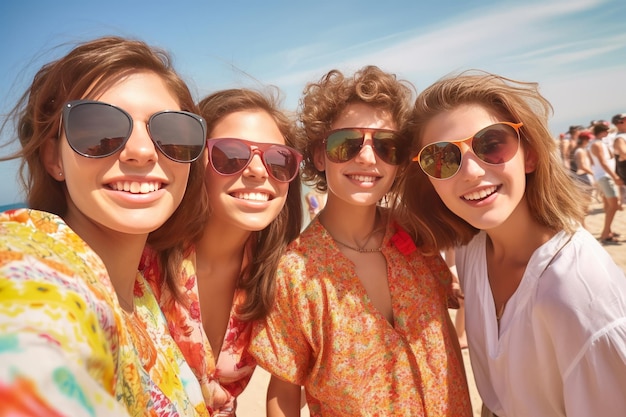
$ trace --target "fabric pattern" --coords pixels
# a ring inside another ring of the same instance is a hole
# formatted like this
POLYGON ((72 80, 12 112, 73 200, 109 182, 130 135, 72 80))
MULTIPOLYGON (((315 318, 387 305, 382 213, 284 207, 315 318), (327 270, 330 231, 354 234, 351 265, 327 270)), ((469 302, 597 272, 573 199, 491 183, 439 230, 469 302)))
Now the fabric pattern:
POLYGON ((256 362, 247 351, 251 330, 251 324, 238 319, 235 313, 244 298, 244 291, 236 290, 226 332, 218 358, 214 357, 213 351, 202 325, 195 262, 195 250, 191 251, 183 263, 183 269, 179 277, 179 289, 188 303, 186 305, 175 300, 169 288, 163 283, 154 252, 148 248, 144 252, 140 267, 159 301, 160 306, 167 320, 172 335, 193 371, 202 388, 205 402, 211 416, 234 416, 236 409, 236 398, 246 387, 256 366, 256 362))
POLYGON ((199 385, 167 331, 167 326, 154 297, 138 271, 135 289, 135 314, 127 314, 120 306, 104 265, 96 253, 57 216, 39 211, 20 209, 0 213, 0 392, 4 409, 36 415, 107 416, 125 415, 138 416, 207 416, 199 385))
POLYGON ((260 365, 280 378, 305 387, 311 416, 471 416, 472 412, 462 363, 455 349, 454 336, 450 333, 447 298, 451 282, 450 270, 440 256, 425 256, 413 246, 411 251, 392 243, 405 241, 393 237, 404 234, 402 230, 389 227, 384 238, 382 254, 386 258, 394 321, 393 327, 372 304, 354 269, 354 264, 343 255, 319 220, 315 219, 295 242, 290 245, 278 269, 276 301, 265 322, 255 324, 250 349, 260 365))

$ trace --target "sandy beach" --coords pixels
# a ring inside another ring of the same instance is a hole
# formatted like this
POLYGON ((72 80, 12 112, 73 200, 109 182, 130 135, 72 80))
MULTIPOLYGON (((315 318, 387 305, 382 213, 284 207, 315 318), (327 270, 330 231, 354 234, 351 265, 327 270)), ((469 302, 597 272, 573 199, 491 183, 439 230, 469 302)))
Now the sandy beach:
MULTIPOLYGON (((257 368, 251 382, 239 399, 238 411, 237 413, 238 417, 260 417, 265 416, 265 396, 269 375, 263 369, 257 368)), ((605 245, 604 248, 610 253, 613 258, 622 268, 626 273, 626 206, 623 211, 619 211, 616 215, 612 226, 613 231, 620 234, 621 243, 616 245, 605 245)), ((586 219, 586 226, 595 237, 598 238, 603 225, 604 215, 601 204, 595 201, 590 207, 590 212, 586 219)), ((466 368, 472 403, 475 417, 480 417, 481 401, 475 386, 467 349, 464 349, 463 355, 466 368)), ((300 414, 304 417, 308 417, 309 413, 305 406, 300 414)), ((455 312, 451 309, 451 315, 454 316, 455 312)))

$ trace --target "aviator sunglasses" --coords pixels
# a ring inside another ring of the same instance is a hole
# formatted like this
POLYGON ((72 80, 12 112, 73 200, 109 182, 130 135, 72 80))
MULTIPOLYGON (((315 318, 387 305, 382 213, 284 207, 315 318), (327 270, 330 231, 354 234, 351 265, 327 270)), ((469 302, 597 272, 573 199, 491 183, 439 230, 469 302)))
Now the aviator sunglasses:
POLYGON ((497 165, 509 162, 518 151, 520 138, 519 130, 524 123, 501 122, 485 127, 469 138, 456 141, 448 141, 436 142, 425 146, 413 160, 418 162, 424 173, 435 179, 447 179, 453 177, 460 169, 462 161, 462 154, 460 143, 470 142, 472 151, 479 159, 490 165, 497 165))
POLYGON ((371 133, 373 149, 377 156, 386 163, 393 165, 400 165, 402 154, 402 142, 400 137, 396 131, 384 129, 362 128, 343 128, 330 131, 324 141, 326 154, 330 161, 336 163, 343 163, 349 161, 358 155, 364 144, 366 133, 371 133))
POLYGON ((255 154, 259 154, 264 165, 270 177, 280 182, 291 182, 298 174, 302 156, 299 152, 289 146, 270 143, 261 143, 233 138, 214 138, 207 141, 209 160, 212 167, 218 174, 226 176, 238 174, 244 170, 250 163, 255 154))
MULTIPOLYGON (((62 114, 62 122, 58 131, 63 126, 68 143, 76 153, 89 158, 103 158, 114 154, 123 148, 130 137, 133 129, 133 119, 127 112, 120 108, 107 103, 89 100, 75 100, 65 104, 62 114)), ((147 123, 147 129, 150 137, 154 144, 165 156, 174 161, 182 163, 188 163, 194 161, 201 155, 205 145, 206 129, 205 121, 198 115, 184 111, 165 110, 152 114, 147 123)))

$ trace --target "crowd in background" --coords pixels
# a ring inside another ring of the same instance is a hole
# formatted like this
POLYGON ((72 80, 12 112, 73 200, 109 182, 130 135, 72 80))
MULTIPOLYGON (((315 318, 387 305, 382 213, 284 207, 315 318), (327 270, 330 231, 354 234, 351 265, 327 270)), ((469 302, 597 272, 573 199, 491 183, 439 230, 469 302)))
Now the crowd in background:
POLYGON ((570 126, 568 131, 559 135, 559 145, 563 164, 571 173, 573 177, 589 190, 588 195, 587 206, 595 198, 602 203, 605 217, 603 229, 600 235, 600 241, 604 244, 620 244, 620 234, 612 230, 612 224, 617 213, 623 211, 623 206, 626 201, 626 127, 626 113, 613 115, 610 122, 606 120, 592 120, 588 126, 578 125, 570 126))

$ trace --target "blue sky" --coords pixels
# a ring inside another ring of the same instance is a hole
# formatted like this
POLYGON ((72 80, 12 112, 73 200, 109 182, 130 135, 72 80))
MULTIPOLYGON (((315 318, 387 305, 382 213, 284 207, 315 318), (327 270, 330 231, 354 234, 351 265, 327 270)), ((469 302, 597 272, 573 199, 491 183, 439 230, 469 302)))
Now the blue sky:
MULTIPOLYGON (((472 68, 482 69, 525 81, 536 81, 555 109, 551 127, 555 135, 573 124, 588 124, 591 119, 610 119, 612 115, 626 111, 626 2, 619 0, 534 0, 523 1, 481 0, 423 2, 414 0, 393 1, 319 0, 314 2, 233 0, 171 1, 110 0, 105 2, 77 1, 22 0, 2 2, 0 10, 0 111, 3 115, 13 106, 41 65, 66 53, 71 44, 103 35, 113 34, 139 38, 169 51, 179 72, 185 77, 197 99, 217 89, 245 86, 275 85, 282 89, 285 107, 295 110, 299 96, 306 82, 316 80, 333 67, 349 72, 368 64, 374 64, 412 82, 419 91, 446 74, 472 68)), ((15 178, 16 162, 1 162, 0 205, 21 200, 15 178)))

